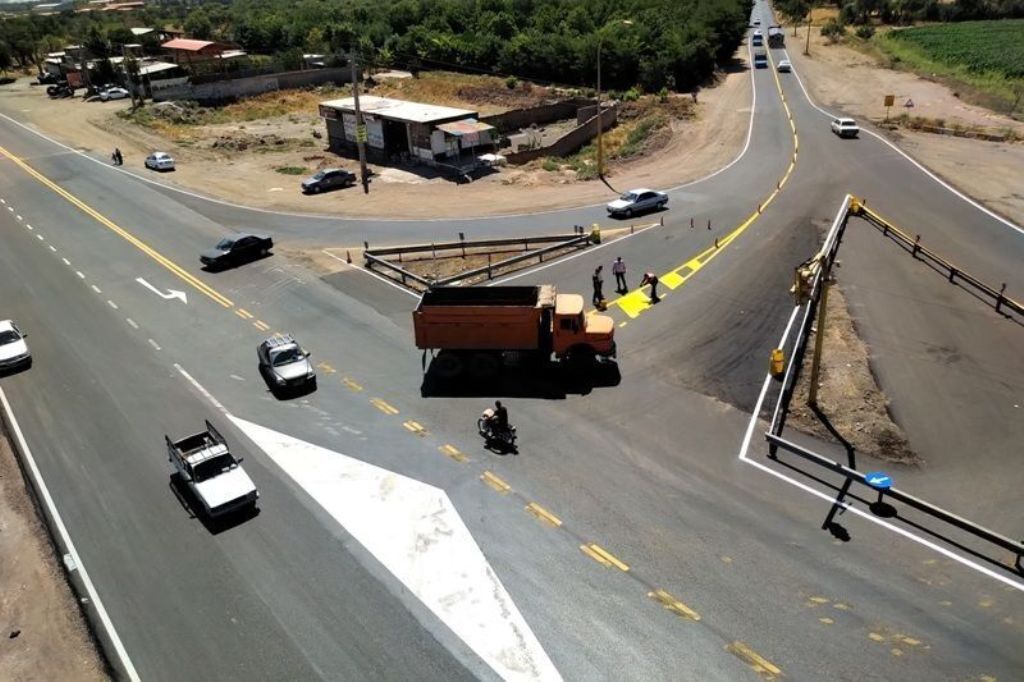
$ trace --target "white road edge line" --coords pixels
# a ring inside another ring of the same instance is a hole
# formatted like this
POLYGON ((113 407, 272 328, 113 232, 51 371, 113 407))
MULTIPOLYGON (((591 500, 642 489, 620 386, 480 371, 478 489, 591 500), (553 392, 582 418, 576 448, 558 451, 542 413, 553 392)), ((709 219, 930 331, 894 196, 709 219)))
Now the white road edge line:
MULTIPOLYGON (((898 153, 918 169, 941 186, 973 207, 1021 234, 1024 235, 1024 228, 1001 216, 955 188, 939 177, 903 150, 883 136, 870 130, 862 128, 863 132, 877 139, 898 153)), ((829 118, 835 118, 836 115, 816 104, 809 94, 795 67, 793 73, 809 105, 829 118)), ((784 49, 787 59, 789 59, 788 51, 784 49)))
MULTIPOLYGON (((887 529, 953 560, 965 566, 1015 589, 1024 592, 1024 583, 1016 581, 989 568, 956 553, 938 544, 879 518, 854 506, 854 503, 843 503, 844 509, 851 512, 870 522, 887 529)), ((749 458, 748 452, 757 422, 772 379, 770 374, 765 377, 757 402, 754 407, 738 456, 741 461, 769 474, 829 503, 835 503, 835 497, 819 491, 804 483, 749 458)), ((784 347, 800 308, 794 308, 777 348, 784 347)))
POLYGON ((226 417, 232 418, 231 414, 226 408, 179 364, 174 362, 173 366, 192 386, 196 390, 214 406, 218 410, 226 417))
POLYGON ((331 253, 326 249, 322 249, 322 253, 342 263, 351 269, 369 275, 394 288, 415 298, 419 299, 420 295, 412 291, 401 286, 387 278, 380 275, 368 269, 350 263, 336 255, 331 253))
POLYGON ((114 648, 113 652, 130 680, 134 682, 141 680, 132 662, 81 559, 37 465, 4 390, 0 387, 0 400, 9 426, 17 442, 17 446, 32 478, 33 484, 52 521, 52 526, 70 556, 76 570, 81 578, 82 584, 94 608, 107 637, 114 648))

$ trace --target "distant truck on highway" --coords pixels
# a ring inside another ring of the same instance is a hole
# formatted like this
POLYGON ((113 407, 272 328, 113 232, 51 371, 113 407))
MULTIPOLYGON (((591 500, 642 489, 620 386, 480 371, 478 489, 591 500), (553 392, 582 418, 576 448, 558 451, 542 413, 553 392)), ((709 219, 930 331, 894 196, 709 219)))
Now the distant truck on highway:
POLYGON ((413 314, 416 347, 423 350, 440 350, 431 367, 439 376, 451 378, 468 369, 471 375, 482 377, 498 372, 508 352, 529 353, 548 361, 552 355, 581 369, 599 357, 615 356, 614 321, 606 315, 585 315, 583 297, 576 294, 558 294, 552 285, 533 286, 463 287, 440 287, 425 292, 413 314))
POLYGON ((768 46, 771 48, 780 48, 784 47, 784 33, 781 27, 777 26, 771 26, 768 30, 768 46))
POLYGON ((209 518, 218 518, 236 511, 255 508, 259 495, 255 485, 241 466, 241 459, 231 454, 223 437, 210 422, 205 421, 206 430, 175 441, 165 435, 168 457, 175 469, 179 479, 194 495, 209 518))

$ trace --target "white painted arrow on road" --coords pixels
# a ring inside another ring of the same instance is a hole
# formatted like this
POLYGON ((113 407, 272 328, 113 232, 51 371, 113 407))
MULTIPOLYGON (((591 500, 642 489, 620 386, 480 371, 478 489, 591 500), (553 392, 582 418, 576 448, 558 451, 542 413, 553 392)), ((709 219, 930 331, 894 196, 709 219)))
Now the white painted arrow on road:
POLYGON ((505 681, 530 682, 562 680, 560 675, 500 581, 444 490, 396 473, 232 416, 232 421, 244 433, 505 681))
POLYGON ((187 297, 185 291, 169 289, 169 293, 165 293, 160 290, 141 277, 138 277, 136 281, 165 300, 180 299, 183 303, 187 304, 187 297))

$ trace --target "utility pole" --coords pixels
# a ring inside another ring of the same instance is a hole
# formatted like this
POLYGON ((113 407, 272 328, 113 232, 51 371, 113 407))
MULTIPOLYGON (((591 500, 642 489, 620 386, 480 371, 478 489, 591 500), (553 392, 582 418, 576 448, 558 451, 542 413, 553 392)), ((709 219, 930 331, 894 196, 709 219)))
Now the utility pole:
POLYGON ((821 271, 821 283, 822 287, 818 303, 818 317, 815 338, 815 345, 811 371, 808 400, 808 404, 813 407, 817 406, 817 397, 821 360, 825 330, 828 296, 831 274, 827 268, 821 271))
POLYGON ((809 49, 811 30, 811 22, 812 14, 811 10, 808 10, 807 19, 807 31, 805 47, 804 53, 805 57, 810 55, 809 49))
POLYGON ((350 53, 351 76, 352 80, 355 112, 356 120, 356 139, 359 157, 361 181, 364 190, 364 194, 368 194, 369 190, 369 182, 366 161, 365 143, 367 138, 367 134, 362 115, 359 100, 358 69, 356 59, 356 52, 353 48, 350 53))

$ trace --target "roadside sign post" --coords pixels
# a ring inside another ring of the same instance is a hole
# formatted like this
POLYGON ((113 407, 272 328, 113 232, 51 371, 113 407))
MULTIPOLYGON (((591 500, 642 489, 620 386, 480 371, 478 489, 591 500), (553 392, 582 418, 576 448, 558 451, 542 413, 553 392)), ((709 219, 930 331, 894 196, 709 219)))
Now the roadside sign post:
POLYGON ((884 95, 884 105, 886 108, 886 115, 885 120, 888 121, 891 107, 894 105, 895 99, 895 95, 884 95))
POLYGON ((865 481, 869 486, 878 491, 878 498, 876 504, 882 504, 884 493, 892 487, 893 481, 892 477, 881 471, 876 471, 865 474, 865 481))

